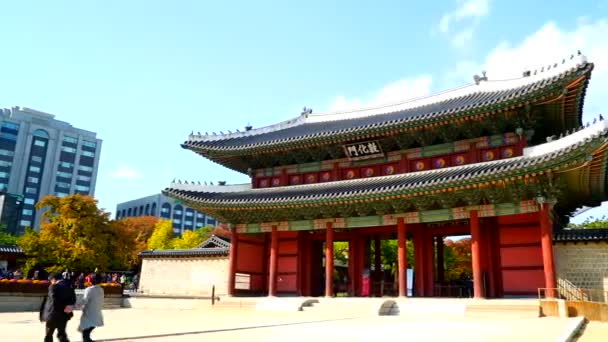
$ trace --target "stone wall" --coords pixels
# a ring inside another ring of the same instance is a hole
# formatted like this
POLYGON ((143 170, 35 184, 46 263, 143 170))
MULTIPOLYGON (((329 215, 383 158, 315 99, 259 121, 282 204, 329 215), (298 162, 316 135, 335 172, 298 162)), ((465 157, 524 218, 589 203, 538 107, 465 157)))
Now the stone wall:
POLYGON ((139 291, 148 295, 173 296, 211 296, 211 291, 213 284, 215 287, 216 295, 227 295, 227 289, 229 259, 227 256, 212 256, 208 257, 182 257, 178 258, 172 257, 144 258, 142 264, 141 276, 140 280, 139 291))
POLYGON ((560 283, 563 282, 570 284, 578 288, 603 290, 608 292, 608 242, 582 242, 572 243, 574 242, 563 243, 559 242, 554 245, 555 263, 557 276, 560 283))

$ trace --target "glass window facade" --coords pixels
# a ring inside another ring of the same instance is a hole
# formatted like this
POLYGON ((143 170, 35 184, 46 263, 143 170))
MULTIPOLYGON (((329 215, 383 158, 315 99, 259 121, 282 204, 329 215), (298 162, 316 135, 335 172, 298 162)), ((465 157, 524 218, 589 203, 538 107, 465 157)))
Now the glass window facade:
POLYGON ((24 201, 21 218, 22 218, 21 228, 31 226, 31 222, 34 222, 35 216, 35 212, 34 203, 38 201, 40 196, 40 176, 44 171, 44 165, 46 158, 48 149, 49 135, 45 130, 38 129, 33 132, 33 137, 29 152, 29 157, 25 183, 24 188, 24 201))

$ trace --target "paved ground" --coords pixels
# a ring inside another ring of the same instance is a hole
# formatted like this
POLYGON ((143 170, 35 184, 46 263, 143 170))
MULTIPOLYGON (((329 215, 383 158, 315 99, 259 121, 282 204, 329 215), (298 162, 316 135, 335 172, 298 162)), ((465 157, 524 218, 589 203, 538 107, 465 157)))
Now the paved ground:
POLYGON ((588 322, 583 332, 583 334, 578 340, 578 342, 599 342, 608 341, 608 323, 596 322, 588 322))
MULTIPOLYGON (((94 331, 93 338, 98 341, 175 341, 179 342, 208 340, 227 341, 315 341, 370 341, 402 339, 412 341, 555 341, 564 331, 566 320, 554 318, 531 319, 453 318, 431 316, 415 317, 346 317, 342 314, 321 314, 317 312, 305 312, 273 313, 225 308, 188 310, 166 309, 121 309, 104 311, 106 326, 94 331)), ((0 335, 2 341, 42 341, 43 325, 37 321, 37 313, 0 313, 0 335)), ((80 336, 76 329, 80 315, 78 311, 75 318, 69 322, 68 330, 71 341, 81 341, 80 336)))

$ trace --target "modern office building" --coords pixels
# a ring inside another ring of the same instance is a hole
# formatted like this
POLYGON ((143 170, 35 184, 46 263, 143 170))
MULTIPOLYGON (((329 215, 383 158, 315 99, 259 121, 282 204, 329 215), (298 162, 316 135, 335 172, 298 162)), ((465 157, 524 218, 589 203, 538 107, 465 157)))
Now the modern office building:
POLYGON ((23 231, 26 226, 39 229, 40 213, 35 210, 35 203, 47 195, 65 196, 71 194, 94 195, 102 140, 96 138, 96 133, 74 127, 66 122, 56 120, 54 115, 22 107, 14 107, 9 109, 0 109, 1 122, 0 127, 0 192, 6 192, 23 196, 23 205, 17 234, 23 231))
POLYGON ((179 235, 186 230, 193 230, 205 226, 216 226, 218 223, 216 219, 199 212, 191 208, 177 200, 163 195, 161 193, 117 204, 116 211, 116 219, 128 217, 145 216, 155 216, 164 219, 170 219, 172 222, 172 227, 175 234, 179 235))
POLYGON ((7 233, 15 235, 20 232, 19 225, 22 211, 23 207, 23 196, 14 194, 6 193, 0 193, 0 226, 1 224, 7 233))

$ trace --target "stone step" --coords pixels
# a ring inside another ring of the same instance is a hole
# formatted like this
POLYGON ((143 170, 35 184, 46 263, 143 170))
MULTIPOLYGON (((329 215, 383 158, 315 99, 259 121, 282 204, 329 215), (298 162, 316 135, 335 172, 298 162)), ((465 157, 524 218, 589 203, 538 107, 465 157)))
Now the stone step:
POLYGON ((521 318, 536 318, 540 316, 540 309, 538 305, 522 304, 499 305, 489 304, 481 305, 483 304, 472 304, 465 307, 465 317, 498 317, 521 318))

